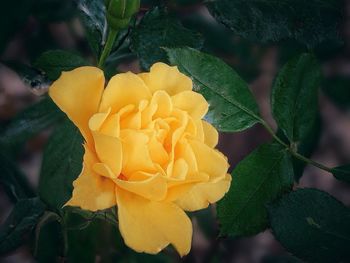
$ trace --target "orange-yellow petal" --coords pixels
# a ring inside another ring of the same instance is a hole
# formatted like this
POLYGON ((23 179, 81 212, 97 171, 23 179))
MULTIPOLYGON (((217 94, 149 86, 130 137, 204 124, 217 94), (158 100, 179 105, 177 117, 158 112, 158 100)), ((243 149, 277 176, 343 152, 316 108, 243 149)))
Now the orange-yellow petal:
POLYGON ((192 225, 190 220, 184 212, 178 206, 173 203, 151 201, 130 193, 118 188, 117 192, 119 228, 126 244, 137 252, 144 252, 154 254, 159 252, 169 244, 173 245, 181 256, 188 254, 191 248, 192 230, 192 225))
POLYGON ((206 208, 209 204, 214 203, 221 199, 229 189, 231 181, 231 176, 227 173, 226 176, 218 181, 214 182, 208 182, 200 183, 195 185, 186 193, 179 199, 176 202, 181 208, 187 211, 194 211, 206 208))
POLYGON ((119 139, 114 137, 108 136, 97 132, 93 132, 93 135, 95 143, 95 147, 97 155, 100 161, 101 162, 107 164, 109 168, 110 168, 114 175, 118 176, 120 174, 122 167, 122 158, 123 160, 122 151, 122 145, 119 139))
POLYGON ((198 120, 203 118, 207 112, 208 110, 208 104, 204 97, 200 94, 192 91, 185 91, 181 92, 176 94, 177 95, 172 96, 172 100, 174 107, 185 111, 194 119, 198 120))
POLYGON ((219 136, 217 130, 209 123, 203 120, 202 119, 202 124, 204 135, 204 141, 209 147, 213 148, 218 144, 218 140, 219 136))
POLYGON ((194 153, 195 154, 198 167, 198 170, 207 174, 210 176, 211 180, 213 180, 225 177, 226 174, 229 167, 226 157, 223 154, 216 150, 211 148, 207 145, 203 143, 194 140, 190 140, 189 142, 194 153))
POLYGON ((127 72, 116 75, 110 80, 102 96, 101 104, 99 110, 101 112, 105 112, 110 106, 112 110, 112 113, 116 113, 122 108, 130 104, 134 105, 138 105, 141 100, 148 100, 151 98, 151 94, 149 90, 141 78, 131 72, 127 72))
POLYGON ((77 206, 83 209, 94 211, 106 209, 116 205, 115 188, 115 184, 109 179, 100 176, 93 171, 92 166, 97 160, 93 153, 86 147, 85 148, 83 170, 76 180, 72 183, 74 187, 71 199, 64 205, 73 206, 77 206))
POLYGON ((164 199, 166 195, 167 191, 167 184, 166 179, 159 174, 155 174, 148 177, 148 179, 140 181, 129 181, 117 179, 113 181, 119 186, 119 187, 125 190, 145 198, 150 200, 159 201, 164 199))
POLYGON ((103 73, 100 69, 93 67, 81 67, 68 72, 63 72, 59 79, 52 84, 49 90, 49 95, 62 111, 66 113, 73 122, 80 130, 86 141, 91 142, 92 137, 88 127, 88 122, 91 116, 97 112, 104 87, 104 83, 105 81, 103 73))
POLYGON ((153 93, 158 90, 164 90, 171 96, 183 91, 192 90, 192 80, 184 74, 180 73, 177 67, 173 67, 160 62, 154 64, 151 68, 149 73, 143 73, 139 75, 144 81, 151 91, 153 93))

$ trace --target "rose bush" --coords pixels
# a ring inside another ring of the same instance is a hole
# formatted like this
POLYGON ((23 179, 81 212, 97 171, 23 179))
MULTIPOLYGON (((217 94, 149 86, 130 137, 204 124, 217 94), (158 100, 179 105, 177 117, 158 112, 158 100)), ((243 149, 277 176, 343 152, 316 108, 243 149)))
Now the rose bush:
POLYGON ((79 207, 92 211, 106 209, 114 206, 118 207, 119 228, 126 244, 138 252, 157 253, 169 244, 173 245, 181 255, 187 254, 191 248, 192 230, 191 222, 184 211, 193 211, 205 208, 210 203, 218 201, 229 189, 231 178, 227 171, 229 166, 226 157, 214 148, 218 141, 218 134, 215 128, 202 119, 208 110, 208 104, 202 95, 193 91, 191 79, 179 72, 177 68, 161 63, 155 63, 149 73, 134 74, 130 72, 116 75, 109 82, 106 88, 103 72, 96 67, 81 67, 65 73, 50 87, 49 94, 54 101, 68 116, 80 130, 85 140, 84 146, 85 150, 82 172, 75 181, 72 197, 66 205, 79 207))

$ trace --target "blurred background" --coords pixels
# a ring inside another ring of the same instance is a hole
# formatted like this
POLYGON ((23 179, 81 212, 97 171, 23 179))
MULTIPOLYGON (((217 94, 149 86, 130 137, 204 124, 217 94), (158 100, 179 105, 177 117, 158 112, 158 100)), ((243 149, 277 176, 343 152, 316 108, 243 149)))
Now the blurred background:
MULTIPOLYGON (((46 93, 50 81, 26 66, 31 65, 40 54, 48 50, 57 49, 77 52, 94 64, 94 57, 86 37, 86 33, 79 17, 77 2, 66 0, 37 0, 35 6, 28 6, 25 1, 2 1, 0 23, 0 131, 6 129, 21 111, 37 102, 46 93), (36 78, 27 78, 35 74, 36 78)), ((111 225, 107 226, 97 219, 84 228, 72 228, 70 236, 76 247, 68 257, 68 262, 225 262, 246 263, 269 262, 300 262, 290 256, 273 237, 269 230, 249 238, 238 238, 218 237, 218 223, 215 218, 215 207, 210 207, 205 210, 191 214, 194 227, 193 245, 190 255, 180 259, 171 247, 157 256, 138 255, 124 246, 117 229, 111 225)), ((242 38, 216 21, 202 2, 197 0, 174 0, 172 1, 142 1, 142 7, 135 24, 155 5, 161 5, 186 28, 198 32, 203 40, 203 51, 216 55, 232 66, 249 85, 259 105, 263 118, 276 128, 270 109, 270 90, 277 72, 286 61, 306 48, 291 40, 262 44, 242 38)), ((312 138, 313 144, 306 150, 312 159, 330 167, 350 163, 350 0, 342 1, 342 18, 338 28, 340 39, 338 43, 318 48, 315 52, 321 62, 324 75, 319 97, 320 107, 320 124, 312 138)), ((10 151, 11 158, 15 161, 33 189, 37 189, 42 160, 43 151, 49 136, 52 132, 51 126, 10 151)), ((261 126, 257 125, 243 132, 227 134, 220 134, 219 149, 228 156, 231 169, 260 144, 271 140, 270 136, 261 126)), ((297 187, 314 187, 327 191, 340 200, 346 205, 350 205, 350 187, 336 180, 327 172, 307 166, 299 182, 297 187)), ((140 72, 149 61, 140 62, 134 48, 128 46, 128 41, 133 41, 129 34, 125 34, 126 39, 117 60, 108 64, 108 72, 112 74, 129 71, 140 72)), ((5 255, 0 255, 0 262, 36 262, 33 256, 33 245, 29 243, 5 255)), ((0 224, 5 220, 13 205, 0 181, 0 224)), ((56 253, 51 248, 47 248, 40 261, 45 262, 45 254, 56 253)), ((150 51, 158 52, 159 46, 150 46, 150 51)), ((44 241, 53 238, 49 234, 44 241)))

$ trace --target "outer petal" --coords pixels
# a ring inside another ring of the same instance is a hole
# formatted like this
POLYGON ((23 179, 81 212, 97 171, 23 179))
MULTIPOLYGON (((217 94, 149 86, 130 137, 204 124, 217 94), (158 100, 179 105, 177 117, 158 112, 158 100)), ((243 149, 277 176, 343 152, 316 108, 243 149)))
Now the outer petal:
POLYGON ((119 139, 114 137, 108 136, 97 132, 93 132, 93 135, 95 143, 95 148, 100 161, 108 165, 108 166, 117 177, 120 173, 122 168, 122 145, 119 139))
POLYGON ((210 203, 214 203, 221 199, 229 189, 231 181, 231 177, 228 173, 224 178, 216 182, 209 182, 196 184, 191 190, 182 196, 176 202, 181 208, 187 211, 194 211, 206 208, 210 203))
POLYGON ((140 181, 128 181, 117 179, 113 181, 121 188, 125 190, 150 200, 160 201, 161 200, 166 196, 167 190, 167 183, 166 179, 159 174, 157 174, 149 177, 148 179, 140 181))
POLYGON ((93 163, 97 161, 93 153, 91 153, 89 149, 85 146, 85 151, 83 169, 81 173, 77 179, 73 183, 74 187, 72 197, 65 205, 73 206, 77 206, 87 210, 93 211, 106 209, 111 207, 116 204, 115 190, 115 184, 110 180, 102 177, 95 173, 92 168, 93 163))
POLYGON ((200 94, 192 91, 184 91, 177 94, 172 97, 172 100, 174 107, 178 108, 187 112, 188 112, 191 117, 195 119, 201 119, 204 117, 208 110, 208 104, 204 97, 200 94))
POLYGON ((151 98, 151 94, 149 90, 141 78, 130 72, 115 75, 109 82, 103 94, 101 103, 99 111, 104 113, 110 106, 113 114, 115 113, 125 106, 130 104, 137 105, 142 100, 148 100, 151 98))
POLYGON ((207 174, 210 176, 210 180, 217 180, 223 178, 227 172, 229 166, 226 158, 223 154, 216 150, 211 148, 203 143, 192 140, 189 141, 197 160, 198 170, 207 174))
POLYGON ((211 124, 207 122, 202 120, 202 125, 204 133, 204 141, 209 147, 214 148, 218 143, 218 138, 219 136, 217 131, 211 124))
POLYGON ((144 252, 154 254, 158 253, 170 243, 175 247, 181 256, 185 255, 190 251, 192 235, 192 225, 190 220, 184 212, 176 205, 172 203, 150 201, 127 192, 119 188, 117 191, 119 228, 126 244, 133 249, 139 252, 144 252))
POLYGON ((180 73, 177 67, 172 67, 166 64, 162 63, 155 63, 151 68, 149 73, 143 73, 138 75, 141 77, 152 92, 153 93, 158 90, 165 90, 170 95, 174 95, 182 91, 188 90, 192 90, 192 80, 184 74, 180 73))
POLYGON ((68 72, 63 72, 59 79, 52 84, 49 90, 49 95, 53 100, 68 116, 80 130, 86 141, 91 142, 91 135, 88 128, 88 122, 91 116, 98 111, 99 105, 104 87, 104 82, 105 82, 103 73, 100 69, 93 67, 81 67, 68 72))

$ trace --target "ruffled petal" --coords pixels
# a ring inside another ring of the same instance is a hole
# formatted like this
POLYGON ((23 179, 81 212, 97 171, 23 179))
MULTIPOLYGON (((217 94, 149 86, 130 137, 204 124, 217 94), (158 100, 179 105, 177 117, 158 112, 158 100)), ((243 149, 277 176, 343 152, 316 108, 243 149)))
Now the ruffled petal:
POLYGON ((151 98, 151 94, 149 90, 141 78, 130 72, 118 74, 111 79, 108 84, 102 96, 101 104, 99 110, 101 112, 105 112, 110 106, 112 110, 112 113, 116 113, 122 108, 130 104, 134 105, 138 105, 141 100, 148 100, 151 98))
POLYGON ((180 73, 177 67, 172 67, 166 64, 158 62, 154 64, 151 68, 149 73, 143 73, 139 75, 144 81, 151 91, 153 93, 158 90, 164 90, 171 96, 183 91, 192 90, 192 80, 184 74, 180 73))
POLYGON ((206 208, 209 204, 214 203, 221 199, 229 189, 231 181, 231 176, 227 173, 226 176, 220 180, 215 182, 210 182, 200 183, 195 185, 179 199, 176 202, 180 207, 186 211, 194 211, 206 208))
POLYGON ((137 171, 142 171, 151 173, 156 171, 155 167, 150 155, 148 146, 149 138, 146 134, 133 130, 121 130, 120 137, 122 142, 123 156, 123 163, 122 172, 124 176, 128 177, 133 173, 137 171))
POLYGON ((144 252, 152 254, 156 254, 169 244, 173 245, 181 256, 188 254, 191 248, 192 230, 192 225, 190 220, 184 212, 176 205, 172 203, 150 201, 134 194, 129 193, 122 189, 118 188, 117 193, 119 228, 126 244, 137 252, 144 252))
POLYGON ((211 148, 207 145, 203 143, 193 140, 189 140, 189 143, 196 157, 197 164, 198 166, 198 170, 205 173, 209 175, 211 180, 219 179, 225 177, 229 166, 227 159, 223 154, 216 150, 211 148))
POLYGON ((198 120, 203 118, 207 112, 208 110, 208 104, 204 97, 200 94, 192 91, 185 91, 181 92, 176 94, 177 95, 172 96, 172 100, 174 107, 186 111, 193 119, 198 120))
POLYGON ((49 95, 62 111, 66 113, 73 122, 80 130, 86 141, 91 142, 92 137, 88 127, 88 122, 91 116, 97 112, 103 91, 105 79, 103 73, 100 69, 93 67, 81 67, 68 72, 63 72, 59 79, 52 84, 49 90, 49 95))
POLYGON ((117 179, 113 181, 119 186, 119 187, 125 190, 145 198, 150 200, 159 201, 164 199, 166 195, 167 191, 167 183, 166 179, 159 174, 151 175, 148 179, 140 181, 129 181, 117 179))
POLYGON ((71 199, 64 205, 69 206, 77 206, 83 209, 94 211, 106 209, 116 205, 115 188, 115 184, 109 179, 100 176, 93 171, 92 166, 97 160, 93 153, 86 147, 85 148, 83 170, 76 180, 72 183, 74 187, 73 192, 71 199))
POLYGON ((207 122, 202 120, 202 124, 204 135, 204 143, 208 145, 209 147, 214 148, 218 143, 219 136, 218 132, 211 124, 207 122))
POLYGON ((95 140, 95 146, 96 152, 98 157, 101 162, 107 164, 115 176, 117 176, 120 174, 122 167, 122 162, 123 158, 122 151, 122 145, 119 139, 114 137, 108 136, 97 132, 93 132, 94 142, 95 140))

